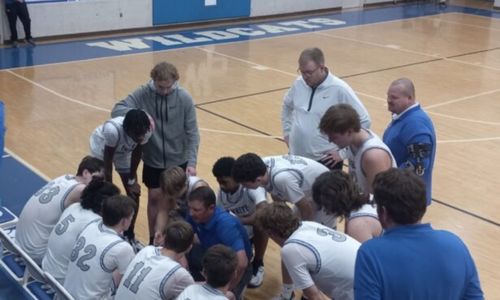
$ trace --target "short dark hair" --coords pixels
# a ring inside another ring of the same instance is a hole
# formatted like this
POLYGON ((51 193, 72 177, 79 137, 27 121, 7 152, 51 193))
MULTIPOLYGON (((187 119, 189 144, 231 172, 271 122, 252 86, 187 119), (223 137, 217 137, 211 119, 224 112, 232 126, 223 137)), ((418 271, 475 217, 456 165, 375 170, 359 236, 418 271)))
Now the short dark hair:
POLYGON ((126 114, 123 121, 123 129, 129 136, 134 137, 144 135, 151 129, 151 122, 146 112, 140 109, 130 109, 126 114))
POLYGON ((373 183, 374 199, 377 205, 377 209, 385 208, 388 215, 394 222, 401 225, 414 224, 421 220, 426 211, 426 192, 425 185, 419 176, 406 169, 392 168, 376 175, 373 183))
POLYGON ((163 233, 165 237, 164 242, 164 248, 175 251, 177 253, 181 253, 185 251, 193 244, 194 234, 192 226, 188 223, 184 221, 175 221, 168 224, 164 230, 163 233))
POLYGON ((342 134, 346 132, 351 129, 358 133, 361 129, 361 125, 360 118, 357 112, 350 104, 341 104, 333 105, 325 112, 320 121, 319 127, 320 131, 327 134, 332 133, 338 133, 342 134))
POLYGON ((262 159, 257 154, 253 153, 247 153, 240 156, 235 162, 233 167, 232 176, 235 181, 239 183, 246 182, 254 182, 257 178, 257 177, 265 175, 267 171, 267 167, 262 159))
POLYGON ((318 208, 323 208, 327 213, 347 218, 351 212, 356 210, 362 207, 363 201, 359 190, 351 175, 340 170, 333 170, 331 171, 327 171, 316 178, 312 188, 313 201, 317 204, 318 208))
POLYGON ((102 210, 102 215, 103 223, 107 226, 115 226, 124 218, 130 217, 135 211, 137 207, 137 205, 133 199, 127 196, 121 195, 114 195, 116 196, 109 197, 104 200, 102 210))
POLYGON ((85 209, 91 210, 95 213, 100 215, 101 213, 103 201, 107 198, 113 196, 120 194, 120 189, 115 185, 100 178, 95 178, 86 186, 82 192, 80 205, 85 209))
POLYGON ((199 201, 203 202, 204 206, 207 207, 211 206, 216 204, 216 196, 213 190, 208 186, 202 186, 193 190, 189 195, 188 202, 195 201, 199 201))
POLYGON ((99 172, 103 170, 104 168, 104 162, 100 159, 90 156, 85 156, 81 161, 78 167, 77 174, 75 175, 80 176, 84 174, 82 173, 86 170, 91 173, 99 172))
POLYGON ((235 163, 235 159, 232 157, 222 157, 217 160, 213 166, 212 171, 213 175, 218 178, 223 177, 231 177, 232 175, 232 170, 235 163))
POLYGON ((267 233, 272 234, 281 238, 286 239, 300 226, 300 219, 285 202, 274 202, 257 210, 256 215, 256 224, 258 228, 267 233))
POLYGON ((226 286, 233 278, 237 265, 237 257, 235 252, 230 248, 221 244, 217 244, 209 248, 202 259, 202 266, 207 283, 214 288, 220 288, 226 286))

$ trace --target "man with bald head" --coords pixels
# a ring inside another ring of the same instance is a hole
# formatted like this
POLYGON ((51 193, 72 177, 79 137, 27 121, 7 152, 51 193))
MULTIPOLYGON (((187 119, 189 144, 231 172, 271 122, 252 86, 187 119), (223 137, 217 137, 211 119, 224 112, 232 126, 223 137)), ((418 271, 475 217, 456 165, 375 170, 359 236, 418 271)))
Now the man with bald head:
POLYGON ((432 172, 434 163, 436 148, 436 135, 432 121, 428 115, 416 100, 413 82, 407 78, 401 78, 392 82, 388 89, 387 96, 388 109, 392 114, 392 120, 385 131, 383 137, 383 141, 390 149, 396 161, 399 168, 412 169, 416 175, 422 178, 426 186, 426 195, 427 205, 430 205, 432 198, 431 194, 432 186, 432 172))
POLYGON ((325 64, 325 56, 320 48, 307 48, 301 52, 298 62, 298 70, 300 74, 285 95, 282 110, 281 119, 284 139, 289 147, 289 154, 301 156, 318 161, 331 169, 335 167, 339 168, 343 167, 341 161, 347 157, 337 156, 338 145, 330 143, 327 137, 321 133, 318 127, 321 118, 328 108, 334 105, 343 103, 352 106, 360 117, 362 127, 368 129, 371 124, 371 120, 365 107, 348 84, 331 73, 325 64))

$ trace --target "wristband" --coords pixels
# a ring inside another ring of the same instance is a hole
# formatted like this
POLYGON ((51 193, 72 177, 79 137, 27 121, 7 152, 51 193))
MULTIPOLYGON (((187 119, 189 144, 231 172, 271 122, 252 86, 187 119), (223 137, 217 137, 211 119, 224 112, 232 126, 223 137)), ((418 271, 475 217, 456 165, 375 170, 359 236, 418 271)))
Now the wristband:
POLYGON ((130 179, 129 178, 127 184, 130 186, 130 185, 134 185, 136 183, 136 179, 134 178, 130 179))

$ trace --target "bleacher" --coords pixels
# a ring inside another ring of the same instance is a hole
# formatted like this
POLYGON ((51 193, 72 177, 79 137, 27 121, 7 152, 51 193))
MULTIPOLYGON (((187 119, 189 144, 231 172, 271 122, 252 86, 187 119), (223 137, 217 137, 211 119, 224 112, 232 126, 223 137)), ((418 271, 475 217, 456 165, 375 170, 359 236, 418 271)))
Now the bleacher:
POLYGON ((49 274, 43 271, 15 242, 15 226, 17 222, 17 216, 6 208, 0 206, 0 242, 2 247, 0 249, 1 256, 0 263, 1 273, 7 277, 8 281, 3 283, 11 285, 13 283, 18 286, 5 286, 6 289, 0 288, 0 292, 6 294, 0 294, 0 300, 8 296, 9 299, 30 299, 51 300, 55 299, 62 300, 73 300, 74 298, 66 291, 62 285, 49 274))

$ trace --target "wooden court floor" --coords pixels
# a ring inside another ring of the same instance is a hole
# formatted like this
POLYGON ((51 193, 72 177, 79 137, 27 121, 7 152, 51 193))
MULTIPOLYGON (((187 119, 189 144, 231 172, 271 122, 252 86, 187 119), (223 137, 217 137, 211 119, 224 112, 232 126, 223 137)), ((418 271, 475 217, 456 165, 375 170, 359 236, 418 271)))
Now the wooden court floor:
MULTIPOLYGON (((436 228, 449 230, 459 235, 468 246, 478 267, 482 286, 487 299, 500 299, 500 203, 498 199, 500 184, 496 170, 500 164, 500 19, 457 13, 445 14, 264 39, 76 62, 31 67, 0 71, 0 98, 6 102, 7 126, 6 147, 49 178, 76 171, 78 160, 88 152, 88 137, 94 128, 110 117, 108 112, 116 102, 148 80, 149 71, 155 63, 165 60, 174 63, 180 71, 181 83, 192 95, 196 102, 201 138, 199 154, 198 173, 217 189, 216 183, 211 174, 211 167, 217 158, 228 155, 237 156, 246 152, 255 152, 263 156, 287 153, 286 146, 276 138, 281 136, 280 113, 283 95, 297 75, 297 57, 305 46, 317 46, 323 49, 330 70, 348 82, 358 94, 371 114, 374 130, 381 135, 390 119, 385 102, 386 90, 391 81, 399 77, 408 77, 415 82, 418 100, 431 115, 437 130, 438 145, 433 187, 433 196, 436 200, 430 207, 424 219, 436 228)), ((271 242, 266 257, 266 275, 264 285, 259 289, 247 291, 246 299, 268 299, 278 291, 280 284, 278 247, 271 242)), ((147 241, 146 192, 144 187, 138 222, 138 235, 141 240, 147 241)))

